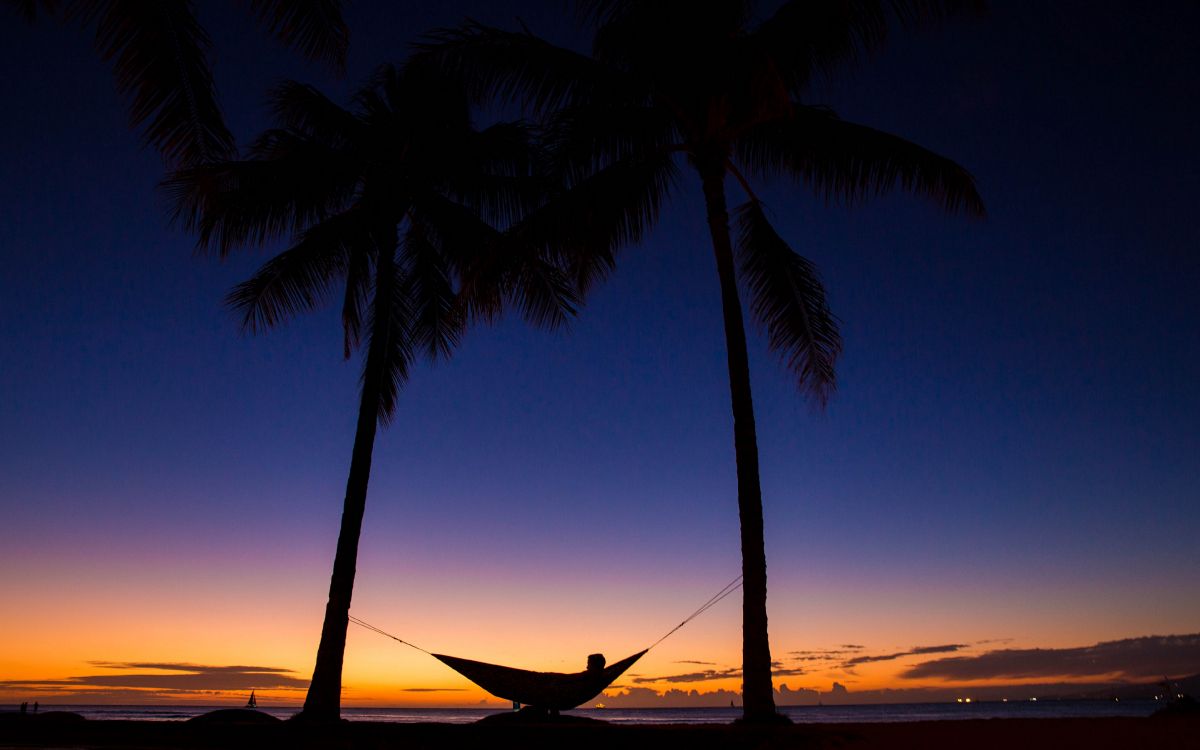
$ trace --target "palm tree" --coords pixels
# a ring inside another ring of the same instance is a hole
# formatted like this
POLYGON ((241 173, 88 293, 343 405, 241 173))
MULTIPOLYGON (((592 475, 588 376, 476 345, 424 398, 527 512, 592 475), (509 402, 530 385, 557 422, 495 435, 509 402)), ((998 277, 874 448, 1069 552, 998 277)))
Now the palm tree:
MULTIPOLYGON (((474 95, 513 98, 547 119, 551 147, 567 184, 607 185, 612 188, 594 200, 610 214, 625 211, 645 222, 676 181, 681 159, 699 176, 718 273, 733 417, 743 575, 743 684, 745 721, 776 721, 766 611, 766 567, 757 447, 739 280, 749 294, 751 312, 805 393, 823 406, 835 388, 835 363, 842 343, 814 265, 794 252, 773 228, 749 180, 782 176, 803 182, 825 198, 851 202, 897 187, 935 199, 948 211, 980 216, 985 212, 971 175, 956 163, 898 137, 840 119, 830 110, 805 101, 813 81, 881 47, 893 22, 908 24, 940 17, 975 3, 950 0, 789 0, 759 23, 750 0, 715 0, 700 7, 687 0, 583 0, 580 10, 596 30, 590 56, 555 46, 525 31, 511 32, 474 23, 435 33, 421 45, 420 58, 472 83, 474 95), (731 176, 747 198, 734 212, 736 236, 731 235, 725 182, 731 176)), ((610 267, 612 257, 591 258, 581 282, 610 267)))
MULTIPOLYGON (((235 152, 235 140, 225 123, 218 101, 209 61, 210 37, 197 20, 191 0, 2 0, 30 23, 40 13, 95 26, 95 46, 102 59, 113 62, 115 84, 120 95, 128 100, 131 126, 143 129, 144 140, 158 150, 167 164, 176 167, 230 158, 235 152)), ((340 72, 344 67, 350 33, 342 17, 340 0, 249 0, 248 9, 268 32, 313 61, 325 62, 340 72)))
POLYGON ((291 234, 293 244, 234 289, 228 299, 251 332, 273 327, 301 312, 315 308, 339 287, 345 356, 366 339, 360 403, 339 535, 317 659, 302 718, 327 721, 339 716, 343 654, 376 428, 393 416, 400 387, 418 356, 447 357, 471 318, 495 316, 504 306, 514 305, 534 324, 555 327, 573 312, 573 297, 567 279, 540 253, 507 238, 492 225, 511 225, 537 195, 528 185, 533 156, 524 126, 500 123, 479 131, 472 124, 466 95, 447 81, 386 66, 359 94, 353 111, 341 108, 308 85, 285 83, 274 96, 278 127, 260 136, 245 159, 184 169, 165 183, 179 220, 199 234, 199 244, 224 255, 240 245, 261 245, 291 234))

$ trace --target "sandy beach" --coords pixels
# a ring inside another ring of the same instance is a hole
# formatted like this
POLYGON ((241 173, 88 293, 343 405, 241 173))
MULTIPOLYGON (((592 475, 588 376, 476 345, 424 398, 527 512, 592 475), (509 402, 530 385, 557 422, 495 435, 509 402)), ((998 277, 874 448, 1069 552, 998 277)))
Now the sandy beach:
POLYGON ((1083 748, 1094 750, 1149 748, 1156 750, 1197 750, 1200 746, 1200 719, 1190 718, 1006 719, 866 724, 799 725, 765 728, 684 725, 662 726, 616 726, 600 724, 553 726, 493 726, 477 725, 349 723, 323 729, 292 724, 203 726, 185 722, 11 720, 0 722, 0 748, 317 748, 492 748, 497 747, 598 749, 683 747, 696 748, 788 748, 860 750, 957 750, 1083 748))

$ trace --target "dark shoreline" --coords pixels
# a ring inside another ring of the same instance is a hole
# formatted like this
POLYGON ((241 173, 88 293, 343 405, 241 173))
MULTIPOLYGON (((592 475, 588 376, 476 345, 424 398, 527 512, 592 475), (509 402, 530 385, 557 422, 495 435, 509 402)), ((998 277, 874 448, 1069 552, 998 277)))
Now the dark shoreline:
POLYGON ((345 722, 334 726, 316 727, 286 722, 244 725, 197 724, 193 722, 94 721, 46 718, 0 721, 0 748, 157 748, 184 749, 337 748, 341 750, 479 748, 509 747, 584 750, 637 750, 641 748, 787 748, 857 750, 939 750, 1041 749, 1082 748, 1089 750, 1147 749, 1160 750, 1200 750, 1200 720, 1195 717, 1140 718, 1118 717, 1092 718, 982 719, 898 723, 806 724, 778 727, 739 727, 727 725, 614 725, 599 723, 539 726, 468 724, 345 722))

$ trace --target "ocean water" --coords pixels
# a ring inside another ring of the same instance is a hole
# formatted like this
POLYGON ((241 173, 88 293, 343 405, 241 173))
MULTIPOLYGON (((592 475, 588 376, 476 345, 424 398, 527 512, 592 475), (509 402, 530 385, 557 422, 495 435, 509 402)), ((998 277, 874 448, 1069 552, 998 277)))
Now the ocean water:
MULTIPOLYGON (((798 723, 852 723, 1004 718, 1127 717, 1148 717, 1160 704, 1152 701, 1017 701, 1004 702, 942 703, 781 707, 780 711, 798 723)), ((623 709, 609 708, 577 710, 566 713, 600 719, 616 724, 682 724, 728 723, 742 716, 739 708, 665 708, 623 709)), ((71 710, 92 720, 181 721, 225 706, 43 705, 42 710, 71 710)), ((469 723, 499 711, 492 709, 467 709, 355 708, 342 709, 342 716, 350 721, 414 723, 428 722, 469 723)), ((295 714, 299 707, 274 708, 260 707, 260 711, 285 719, 295 714)), ((15 707, 3 706, 0 710, 10 710, 15 707)))

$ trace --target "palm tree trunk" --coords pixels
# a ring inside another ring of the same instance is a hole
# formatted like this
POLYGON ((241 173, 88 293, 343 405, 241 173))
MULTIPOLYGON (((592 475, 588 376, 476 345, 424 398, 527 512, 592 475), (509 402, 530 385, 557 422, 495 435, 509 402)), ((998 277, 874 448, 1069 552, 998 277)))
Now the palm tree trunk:
POLYGON ((774 702, 766 606, 766 566, 763 519, 757 445, 744 325, 735 272, 724 189, 725 170, 718 160, 699 162, 708 221, 720 282, 734 427, 734 441, 737 473, 743 580, 743 685, 744 721, 773 721, 778 719, 774 702))
POLYGON ((379 400, 386 371, 388 338, 391 334, 391 308, 393 291, 395 228, 381 237, 376 270, 371 336, 364 373, 357 424, 340 530, 316 663, 303 710, 296 718, 318 721, 337 721, 340 717, 340 699, 343 661, 359 543, 378 419, 379 400))

